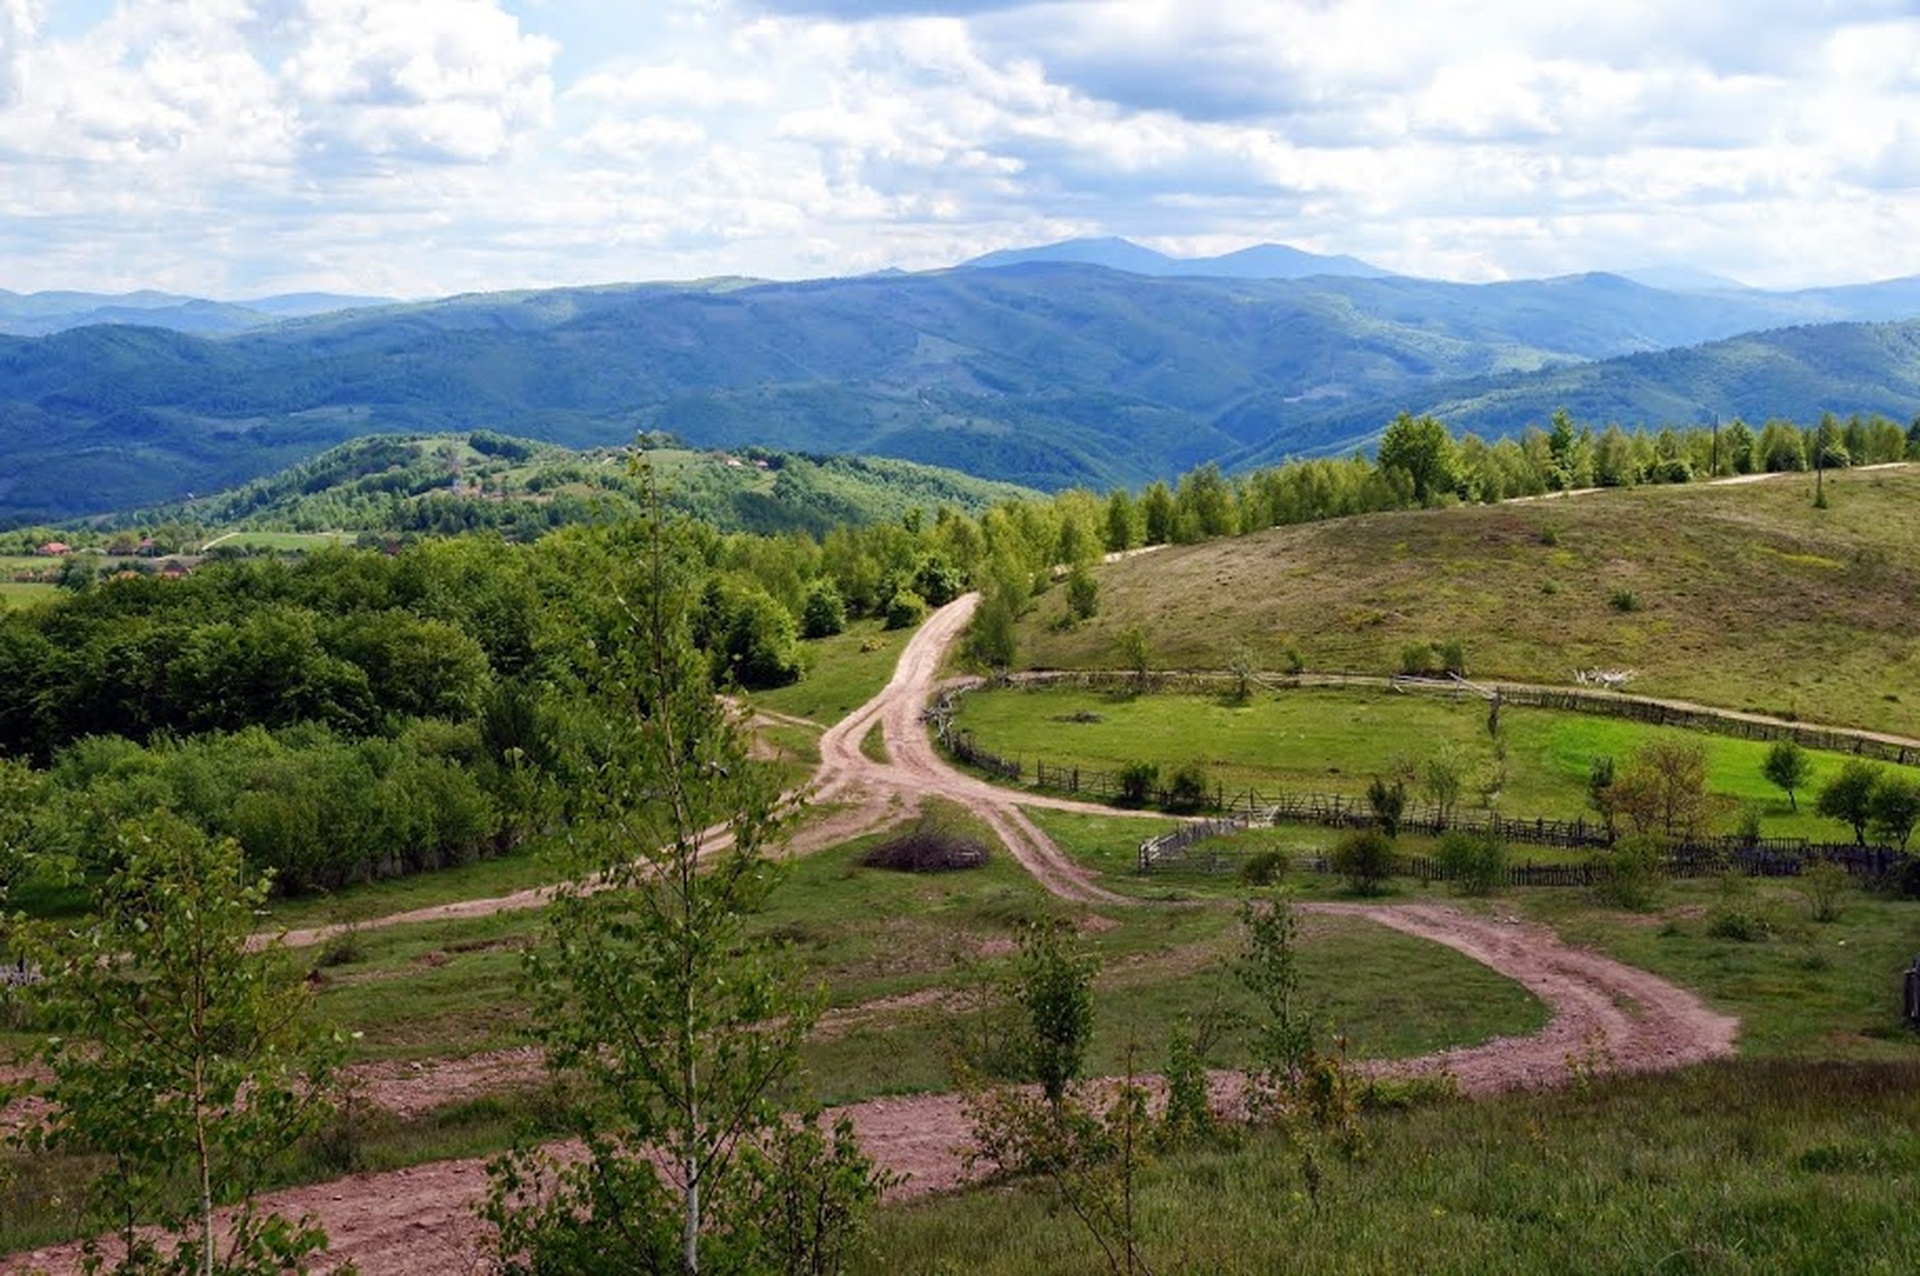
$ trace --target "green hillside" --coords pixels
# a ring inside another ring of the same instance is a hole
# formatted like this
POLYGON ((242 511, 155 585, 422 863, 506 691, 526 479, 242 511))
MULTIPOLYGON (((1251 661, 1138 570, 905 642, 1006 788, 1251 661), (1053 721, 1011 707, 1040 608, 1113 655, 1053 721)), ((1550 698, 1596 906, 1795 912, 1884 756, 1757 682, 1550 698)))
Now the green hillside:
POLYGON ((1212 459, 1322 453, 1370 436, 1401 408, 1432 408, 1477 428, 1514 429, 1564 402, 1584 419, 1658 423, 1707 411, 1800 414, 1805 406, 1907 415, 1913 401, 1897 334, 1847 359, 1847 337, 1757 337, 1748 364, 1796 341, 1808 348, 1765 378, 1703 372, 1678 355, 1585 366, 1589 361, 1719 338, 1841 306, 1831 299, 1675 295, 1605 275, 1480 286, 1395 278, 1151 278, 1077 263, 1035 264, 781 284, 732 280, 491 294, 314 316, 220 338, 114 325, 86 327, 38 338, 0 337, 0 443, 12 463, 0 480, 0 520, 22 523, 184 499, 269 474, 345 440, 370 434, 490 430, 578 447, 614 446, 645 430, 666 430, 696 446, 891 456, 1038 487, 1137 485, 1212 459))
POLYGON ((1920 642, 1912 625, 1920 578, 1920 467, 1828 474, 1829 509, 1813 507, 1813 475, 1787 475, 1759 483, 1640 488, 1493 506, 1367 515, 1160 550, 1101 568, 1099 614, 1076 629, 1059 627, 1066 603, 1057 589, 1023 622, 1020 663, 1030 667, 1122 667, 1120 634, 1133 625, 1144 630, 1155 667, 1225 668, 1243 642, 1267 670, 1298 660, 1311 670, 1390 674, 1401 669, 1407 649, 1459 641, 1471 675, 1567 685, 1578 668, 1636 670, 1633 691, 1920 736, 1920 642))
POLYGON ((917 509, 928 513, 945 506, 974 514, 997 502, 1036 495, 1031 490, 898 460, 852 457, 813 457, 752 448, 737 454, 661 444, 584 452, 478 431, 470 435, 376 436, 344 444, 280 473, 213 497, 141 512, 139 522, 312 531, 342 528, 393 535, 491 530, 528 537, 555 527, 632 512, 641 492, 629 463, 642 460, 660 483, 669 503, 722 531, 823 533, 835 526, 897 520, 917 509))

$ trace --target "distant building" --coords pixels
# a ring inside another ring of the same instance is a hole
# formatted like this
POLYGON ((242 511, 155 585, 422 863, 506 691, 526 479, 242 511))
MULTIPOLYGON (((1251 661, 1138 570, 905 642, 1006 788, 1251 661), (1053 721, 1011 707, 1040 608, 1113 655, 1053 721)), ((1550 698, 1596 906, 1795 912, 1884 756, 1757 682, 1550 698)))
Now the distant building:
POLYGON ((70 552, 70 546, 64 542, 56 541, 50 541, 39 548, 37 552, 44 556, 64 556, 70 552))

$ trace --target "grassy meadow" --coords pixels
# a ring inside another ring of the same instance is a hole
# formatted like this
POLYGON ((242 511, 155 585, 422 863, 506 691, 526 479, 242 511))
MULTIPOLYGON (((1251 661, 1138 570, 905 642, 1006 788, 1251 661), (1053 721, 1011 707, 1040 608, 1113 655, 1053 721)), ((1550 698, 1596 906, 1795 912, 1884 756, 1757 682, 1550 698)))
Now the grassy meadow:
MULTIPOLYGON (((1449 753, 1460 760, 1467 782, 1462 809, 1482 804, 1481 784, 1496 768, 1483 701, 1365 689, 1294 689, 1258 693, 1244 704, 1197 695, 1124 695, 1070 688, 978 691, 962 698, 955 720, 984 750, 1032 764, 1111 772, 1137 760, 1155 763, 1164 777, 1172 768, 1197 760, 1226 794, 1312 792, 1363 796, 1372 777, 1418 769, 1434 757, 1449 753)), ((1509 816, 1556 819, 1597 818, 1587 804, 1586 784, 1593 759, 1609 755, 1624 770, 1635 750, 1654 740, 1683 740, 1705 747, 1710 791, 1722 800, 1724 831, 1733 831, 1741 811, 1757 814, 1763 834, 1821 841, 1851 841, 1847 826, 1814 814, 1813 797, 1846 761, 1840 754, 1809 750, 1813 775, 1794 803, 1761 774, 1768 743, 1574 713, 1508 706, 1500 714, 1506 754, 1496 807, 1509 816)), ((1409 784, 1410 797, 1420 797, 1418 782, 1409 784)), ((1918 780, 1920 768, 1903 768, 1918 780)))
MULTIPOLYGON (((1433 1106, 1365 1117, 1366 1150, 1354 1161, 1322 1151, 1319 1190, 1306 1191, 1300 1148, 1278 1132, 1255 1131, 1240 1147, 1170 1153, 1146 1165, 1136 1195, 1143 1268, 1162 1276, 1262 1276, 1266 1273, 1432 1272, 1476 1276, 1486 1272, 1628 1273, 1900 1273, 1912 1270, 1912 1188, 1920 1157, 1920 1064, 1773 1063, 1707 1065, 1675 1074, 1596 1080, 1564 1091, 1433 1106)), ((1084 1227, 1037 1188, 981 1190, 882 1212, 871 1257, 855 1271, 1037 1276, 1110 1270, 1084 1227)))
POLYGON ((1810 474, 1750 484, 1650 487, 1504 505, 1371 515, 1168 549, 1099 567, 1099 612, 1084 625, 1064 629, 1065 591, 1054 590, 1021 625, 1020 663, 1031 668, 1119 667, 1119 635, 1131 625, 1142 628, 1157 668, 1224 668, 1243 642, 1266 668, 1281 669, 1295 652, 1309 671, 1398 672, 1406 646, 1460 641, 1470 675, 1565 685, 1576 668, 1636 670, 1633 691, 1920 737, 1920 636, 1913 623, 1920 580, 1920 467, 1909 467, 1828 475, 1829 509, 1813 508, 1810 474))

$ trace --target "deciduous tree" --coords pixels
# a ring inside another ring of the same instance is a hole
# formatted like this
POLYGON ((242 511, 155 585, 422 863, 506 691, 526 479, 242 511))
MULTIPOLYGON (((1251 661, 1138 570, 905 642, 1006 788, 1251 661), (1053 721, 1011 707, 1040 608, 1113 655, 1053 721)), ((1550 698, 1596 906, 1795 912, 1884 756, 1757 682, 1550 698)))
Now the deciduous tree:
POLYGON ((255 1212, 254 1197, 270 1164, 325 1120, 337 1041, 312 1018, 309 992, 277 945, 249 950, 248 938, 269 883, 248 871, 236 843, 210 840, 176 817, 159 814, 120 827, 113 850, 118 866, 98 887, 93 921, 79 930, 44 924, 29 931, 28 950, 45 977, 28 989, 55 1030, 40 1049, 51 1116, 26 1138, 33 1149, 75 1149, 105 1156, 105 1170, 90 1191, 96 1215, 116 1228, 121 1248, 114 1272, 271 1273, 300 1270, 327 1239, 316 1223, 255 1212), (138 1225, 158 1221, 171 1242, 153 1241, 138 1225), (237 1205, 223 1221, 215 1219, 218 1206, 237 1205))
POLYGON ((551 1069, 579 1085, 580 1102, 569 1113, 586 1154, 564 1165, 526 1149, 496 1162, 488 1210, 507 1272, 823 1271, 881 1185, 847 1132, 796 1143, 783 1132, 781 1109, 798 1070, 798 1049, 819 1009, 819 996, 799 989, 746 928, 778 878, 766 850, 778 827, 776 777, 749 759, 743 739, 713 694, 706 664, 689 640, 698 566, 656 507, 625 544, 580 565, 596 588, 578 599, 584 640, 573 654, 575 689, 591 722, 578 764, 587 777, 576 816, 575 873, 549 906, 546 941, 526 959, 535 1026, 551 1069), (830 1230, 766 1226, 769 1204, 800 1200, 842 1221, 830 1230))
POLYGON ((1797 811, 1796 789, 1804 786, 1811 773, 1812 763, 1806 751, 1795 741, 1789 738, 1777 741, 1768 750, 1762 768, 1765 778, 1788 795, 1791 809, 1797 811))

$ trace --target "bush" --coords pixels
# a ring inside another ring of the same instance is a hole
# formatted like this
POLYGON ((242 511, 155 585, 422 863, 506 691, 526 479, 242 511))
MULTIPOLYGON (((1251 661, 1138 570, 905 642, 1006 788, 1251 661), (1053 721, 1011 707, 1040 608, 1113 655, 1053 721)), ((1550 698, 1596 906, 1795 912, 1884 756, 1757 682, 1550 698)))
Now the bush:
POLYGON ((831 581, 819 580, 810 588, 804 600, 801 627, 803 638, 818 639, 843 633, 846 622, 846 608, 841 594, 831 581))
POLYGON ((1647 911, 1654 906, 1667 870, 1665 850, 1656 837, 1635 836, 1621 839, 1612 849, 1599 855, 1595 862, 1605 870, 1602 880, 1595 885, 1595 895, 1601 902, 1633 911, 1647 911))
POLYGON ((1354 893, 1370 896, 1380 894, 1398 868, 1398 860, 1391 843, 1385 835, 1374 829, 1352 831, 1345 835, 1336 843, 1329 860, 1332 869, 1347 880, 1349 887, 1354 893))
POLYGON ((1367 797, 1377 828, 1386 838, 1391 839, 1397 835, 1406 804, 1407 796, 1405 781, 1398 779, 1389 782, 1381 777, 1375 776, 1369 786, 1367 797))
POLYGON ((1130 806, 1146 806, 1153 800, 1158 784, 1159 774, 1157 764, 1136 760, 1123 766, 1118 775, 1120 804, 1130 806))
POLYGON ((1210 778, 1204 765, 1196 760, 1180 765, 1169 779, 1164 802, 1165 809, 1174 813, 1192 813, 1209 807, 1213 800, 1210 778))
POLYGON ((889 630, 909 628, 919 624, 927 614, 927 605, 920 595, 909 589, 902 588, 895 591, 888 600, 885 610, 884 625, 889 630))
POLYGON ((1479 897, 1497 893, 1505 884, 1506 854, 1504 845, 1492 835, 1476 835, 1456 831, 1447 833, 1442 839, 1435 858, 1455 894, 1479 897))
POLYGON ((1434 649, 1429 643, 1410 643, 1403 647, 1400 654, 1400 673, 1410 676, 1427 676, 1436 672, 1437 666, 1434 649))
POLYGON ((1288 867, 1288 858, 1282 851, 1269 849, 1254 853, 1243 862, 1238 871, 1238 880, 1247 886, 1264 887, 1273 885, 1283 877, 1288 867))
POLYGON ((1718 905, 1710 912, 1707 932, 1710 937, 1738 942, 1759 942, 1773 934, 1773 924, 1763 911, 1751 904, 1729 904, 1718 905))
POLYGON ((1825 924, 1837 921, 1841 914, 1841 897, 1848 883, 1848 872, 1840 865, 1829 860, 1823 860, 1806 867, 1801 876, 1801 890, 1807 900, 1812 918, 1815 922, 1825 924))
POLYGON ((1609 598, 1609 604, 1614 610, 1624 613, 1637 612, 1641 606, 1641 600, 1635 591, 1625 588, 1615 589, 1609 598))

